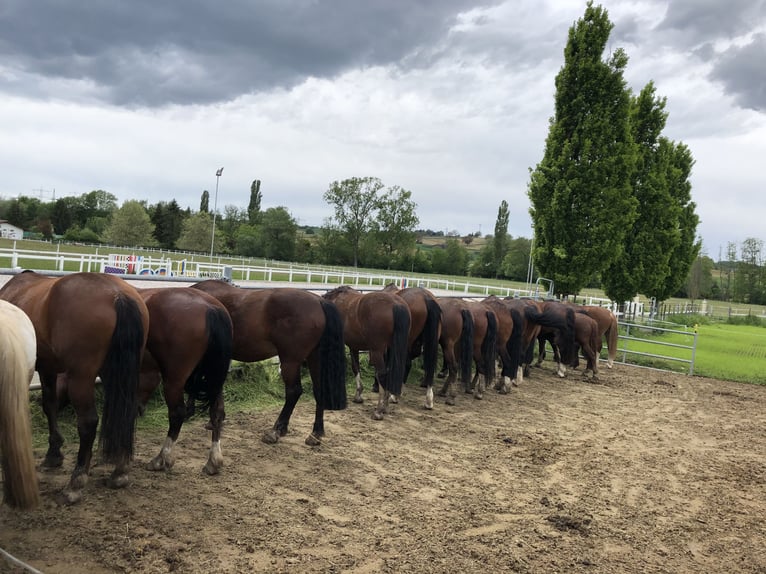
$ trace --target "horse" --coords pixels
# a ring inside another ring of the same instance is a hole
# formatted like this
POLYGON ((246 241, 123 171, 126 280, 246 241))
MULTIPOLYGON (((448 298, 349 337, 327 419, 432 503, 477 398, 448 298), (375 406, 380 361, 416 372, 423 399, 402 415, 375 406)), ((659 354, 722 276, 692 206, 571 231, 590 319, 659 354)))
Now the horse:
POLYGON ((30 319, 21 309, 6 301, 0 299, 0 468, 2 468, 4 501, 11 507, 28 510, 39 506, 39 489, 32 445, 32 435, 29 405, 29 385, 33 375, 36 356, 36 339, 34 327, 30 319))
POLYGON ((310 292, 287 287, 249 290, 238 287, 222 280, 210 279, 195 284, 190 287, 208 293, 221 302, 229 312, 233 325, 232 359, 245 362, 255 362, 278 356, 280 363, 280 373, 285 386, 285 403, 273 427, 262 436, 262 442, 273 444, 288 432, 289 420, 303 390, 301 382, 301 367, 304 362, 308 365, 316 407, 312 431, 304 441, 308 446, 319 446, 325 434, 324 423, 324 410, 344 410, 347 405, 345 381, 346 364, 342 320, 337 308, 331 303, 310 292))
MULTIPOLYGON (((425 288, 413 287, 398 289, 395 284, 389 283, 382 291, 396 294, 406 302, 410 310, 411 318, 409 341, 409 354, 407 359, 404 379, 406 383, 414 359, 422 355, 424 375, 421 387, 426 388, 426 396, 430 395, 428 389, 432 387, 438 359, 439 338, 441 326, 441 309, 432 293, 425 288)), ((430 407, 426 403, 425 408, 432 408, 432 403, 430 407)), ((430 396, 434 395, 431 389, 430 396)))
POLYGON ((497 381, 495 387, 502 395, 510 392, 511 385, 517 385, 517 381, 520 377, 519 368, 521 361, 523 325, 519 311, 513 308, 510 301, 501 299, 494 295, 490 295, 481 301, 494 310, 498 322, 497 335, 497 352, 502 366, 501 375, 502 379, 497 381))
POLYGON ((36 367, 41 380, 43 409, 48 420, 49 446, 43 462, 43 467, 58 468, 64 463, 61 448, 63 441, 57 422, 58 400, 56 390, 57 373, 63 373, 70 401, 76 413, 79 445, 76 463, 69 482, 60 493, 64 503, 71 504, 79 501, 87 481, 92 459, 92 451, 99 420, 95 394, 95 381, 99 376, 103 384, 104 400, 99 445, 104 460, 116 466, 106 484, 113 488, 124 488, 129 482, 128 470, 133 453, 140 367, 148 333, 149 317, 148 309, 136 289, 114 275, 84 272, 52 278, 28 270, 13 276, 0 290, 0 298, 15 304, 27 313, 35 328, 37 343, 36 367))
MULTIPOLYGON (((575 342, 582 352, 586 360, 586 369, 582 375, 589 377, 588 373, 591 373, 590 378, 598 379, 598 355, 601 344, 601 336, 597 322, 585 313, 575 312, 575 342)), ((572 366, 575 366, 579 354, 575 352, 572 358, 572 366)))
POLYGON ((220 443, 221 429, 224 417, 223 388, 231 362, 233 339, 233 327, 231 317, 223 304, 212 296, 200 290, 176 287, 143 289, 138 290, 149 311, 150 323, 139 388, 139 403, 144 407, 161 380, 168 411, 169 429, 159 454, 146 465, 149 470, 170 470, 174 464, 173 449, 185 419, 193 413, 197 401, 209 411, 212 440, 208 461, 202 469, 209 475, 217 474, 224 463, 220 443), (189 395, 189 405, 184 403, 184 392, 189 395))
POLYGON ((514 325, 520 327, 520 341, 518 344, 518 360, 519 370, 517 378, 513 384, 517 384, 530 374, 530 367, 533 359, 534 351, 534 344, 541 330, 541 326, 527 317, 527 309, 531 307, 535 310, 537 309, 535 301, 528 298, 505 297, 503 300, 510 307, 514 317, 514 325))
MULTIPOLYGON (((544 349, 544 340, 551 340, 557 355, 557 373, 561 378, 565 377, 567 365, 571 364, 575 353, 575 314, 571 306, 557 301, 538 301, 528 306, 525 311, 525 317, 541 327, 538 338, 541 342, 541 349, 544 349)), ((541 351, 541 356, 544 356, 544 351, 541 351)))
POLYGON ((359 351, 369 351, 369 359, 375 370, 376 378, 380 388, 377 405, 373 414, 373 420, 382 420, 387 412, 389 400, 401 393, 405 376, 411 320, 409 306, 402 298, 389 292, 379 291, 363 293, 349 286, 340 286, 325 293, 322 297, 336 305, 343 319, 343 338, 350 351, 352 369, 356 383, 355 403, 363 403, 359 359, 359 351))
MULTIPOLYGON (((474 330, 473 316, 466 301, 457 298, 439 297, 437 301, 442 309, 442 326, 440 338, 440 344, 444 361, 443 371, 447 377, 444 385, 439 392, 439 396, 446 396, 446 404, 455 405, 456 392, 454 388, 459 368, 461 381, 464 387, 468 385, 471 378, 473 351, 474 346, 473 342, 474 330)), ((433 396, 426 398, 433 403, 433 396)))
POLYGON ((617 354, 618 338, 618 322, 616 317, 612 311, 607 308, 595 306, 583 306, 575 309, 579 313, 584 313, 596 321, 598 325, 600 343, 598 349, 599 354, 602 347, 601 341, 606 336, 608 353, 607 368, 612 368, 617 354))
POLYGON ((480 301, 468 301, 468 307, 471 312, 474 326, 473 349, 473 359, 476 366, 476 372, 471 382, 463 388, 467 392, 473 392, 474 398, 482 400, 487 381, 494 381, 496 370, 495 359, 497 351, 497 342, 498 320, 495 311, 488 305, 480 301))

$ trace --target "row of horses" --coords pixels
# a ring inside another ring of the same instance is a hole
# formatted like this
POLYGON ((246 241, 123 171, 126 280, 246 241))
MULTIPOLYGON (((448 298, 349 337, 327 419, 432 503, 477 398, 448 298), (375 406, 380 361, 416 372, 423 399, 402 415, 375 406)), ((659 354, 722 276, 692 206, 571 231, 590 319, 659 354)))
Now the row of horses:
POLYGON ((380 421, 401 392, 414 360, 422 356, 426 409, 433 408, 439 349, 443 358, 444 394, 449 405, 455 402, 458 375, 464 389, 481 398, 487 384, 494 381, 497 358, 502 368, 494 388, 506 394, 529 367, 535 341, 551 341, 563 377, 566 365, 576 365, 579 347, 587 361, 587 370, 596 375, 603 336, 607 335, 610 367, 616 352, 617 321, 607 309, 490 296, 482 301, 435 297, 428 289, 390 287, 365 293, 344 285, 320 295, 294 288, 243 289, 219 280, 202 281, 187 288, 136 289, 122 279, 107 274, 77 273, 55 278, 24 271, 12 277, 0 291, 0 303, 17 319, 0 321, 0 351, 3 365, 0 383, 0 433, 5 500, 14 507, 33 508, 39 500, 29 429, 28 385, 33 367, 40 376, 43 410, 48 421, 49 441, 42 467, 55 468, 64 464, 57 415, 61 405, 68 400, 76 414, 79 448, 74 469, 60 496, 61 503, 77 503, 87 482, 99 420, 94 383, 99 376, 104 386, 99 445, 103 459, 115 467, 106 484, 117 489, 126 486, 133 452, 136 417, 160 383, 168 410, 169 430, 159 453, 147 465, 150 470, 170 469, 174 461, 173 449, 185 419, 199 407, 208 410, 212 441, 204 472, 215 475, 224 463, 219 442, 224 418, 223 387, 232 360, 251 362, 278 357, 286 401, 273 425, 261 439, 272 444, 287 433, 290 417, 302 392, 301 369, 308 368, 316 407, 312 431, 305 440, 308 446, 320 445, 324 435, 324 411, 346 409, 346 347, 356 383, 355 403, 363 401, 359 357, 365 351, 374 370, 378 399, 372 417, 380 421))

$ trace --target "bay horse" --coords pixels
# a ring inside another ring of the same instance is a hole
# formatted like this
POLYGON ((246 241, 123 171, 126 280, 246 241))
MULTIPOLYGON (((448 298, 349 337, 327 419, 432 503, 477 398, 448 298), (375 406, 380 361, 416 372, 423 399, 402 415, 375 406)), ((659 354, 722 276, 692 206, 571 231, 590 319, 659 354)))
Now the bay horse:
POLYGON ((384 287, 383 291, 395 293, 405 301, 410 309, 411 319, 409 341, 409 352, 406 364, 404 380, 406 382, 411 369, 412 361, 422 355, 424 375, 420 386, 427 389, 426 395, 429 394, 428 388, 432 388, 438 360, 439 337, 441 326, 441 308, 432 293, 423 287, 409 287, 400 289, 392 283, 384 287))
MULTIPOLYGON (((608 354, 607 368, 612 368, 617 354, 618 340, 618 322, 616 317, 610 309, 597 306, 589 305, 577 308, 576 311, 580 313, 584 313, 596 321, 599 332, 599 341, 602 342, 604 337, 606 337, 608 354)), ((598 353, 600 353, 602 346, 600 342, 598 349, 598 353)))
MULTIPOLYGON (((439 396, 446 396, 446 404, 454 406, 456 397, 455 384, 459 369, 461 381, 465 388, 469 383, 471 378, 474 342, 473 341, 474 329, 473 316, 466 301, 458 298, 440 297, 436 299, 442 310, 442 326, 440 340, 446 377, 444 385, 439 392, 439 396)), ((428 400, 433 404, 433 396, 426 399, 428 400)))
POLYGON ((481 301, 468 301, 468 307, 471 312, 474 326, 473 337, 473 360, 476 366, 476 372, 471 382, 464 387, 465 392, 473 392, 474 398, 482 400, 487 381, 494 381, 496 370, 495 362, 497 350, 497 342, 498 320, 495 311, 488 305, 481 301))
POLYGON ((223 388, 231 363, 233 340, 233 327, 231 317, 223 304, 211 295, 199 290, 182 287, 138 289, 148 309, 150 320, 146 349, 142 366, 138 400, 143 407, 161 381, 168 412, 169 427, 167 436, 158 455, 146 465, 149 470, 170 470, 174 464, 173 449, 185 419, 193 413, 197 401, 209 411, 212 442, 208 460, 203 469, 209 475, 217 474, 224 463, 220 443, 221 429, 224 417, 223 388), (184 401, 184 393, 189 395, 189 406, 184 401))
POLYGON ((245 362, 255 362, 278 356, 280 363, 280 373, 285 386, 285 403, 273 427, 262 436, 264 443, 273 444, 288 432, 289 420, 302 393, 301 368, 305 361, 309 370, 316 407, 312 431, 304 441, 308 446, 319 446, 325 434, 324 423, 324 410, 344 410, 347 404, 345 380, 346 368, 342 318, 333 304, 310 292, 286 287, 250 290, 238 287, 222 280, 210 279, 195 284, 190 287, 208 293, 221 302, 229 312, 233 325, 232 359, 245 362))
MULTIPOLYGON (((599 330, 598 323, 588 315, 584 313, 575 312, 575 335, 576 349, 578 346, 586 360, 586 368, 583 375, 588 377, 590 372, 590 377, 598 379, 598 355, 601 344, 601 336, 599 330)), ((579 354, 576 350, 573 356, 571 365, 575 367, 579 354)))
POLYGON ((363 293, 349 286, 340 286, 325 293, 322 297, 336 305, 343 319, 343 339, 350 352, 352 370, 355 377, 356 391, 354 402, 359 403, 363 402, 359 358, 360 351, 369 351, 369 362, 374 366, 376 380, 379 386, 378 402, 373 414, 373 419, 381 421, 387 412, 390 398, 401 394, 405 376, 410 332, 411 316, 408 304, 398 295, 383 291, 363 293))
POLYGON ((535 301, 529 298, 507 297, 503 299, 512 310, 515 320, 515 325, 519 325, 521 333, 517 351, 519 356, 518 360, 519 370, 518 375, 514 383, 517 384, 530 374, 530 367, 533 360, 535 343, 542 327, 527 316, 527 312, 528 308, 537 309, 535 301))
POLYGON ((524 326, 521 314, 512 306, 511 302, 505 299, 501 299, 494 295, 490 295, 481 301, 494 310, 498 322, 496 348, 501 364, 501 379, 498 379, 495 387, 502 395, 510 392, 511 384, 515 385, 520 377, 519 370, 522 352, 522 338, 524 326))
POLYGON ((0 299, 0 464, 3 480, 3 499, 11 507, 27 510, 37 507, 39 503, 39 488, 33 450, 29 403, 29 385, 33 375, 36 356, 36 339, 34 327, 30 319, 21 309, 6 301, 0 299))
POLYGON ((49 446, 43 462, 43 467, 56 468, 63 464, 61 449, 63 442, 57 422, 58 400, 56 390, 57 373, 63 373, 70 401, 76 413, 79 445, 76 463, 68 484, 62 491, 63 502, 71 504, 80 500, 87 481, 92 459, 92 450, 99 421, 95 393, 95 382, 98 375, 103 383, 104 399, 99 445, 104 460, 116 466, 106 484, 113 488, 126 487, 129 481, 128 470, 133 454, 140 366, 148 332, 149 316, 147 308, 137 290, 115 275, 84 272, 52 278, 28 270, 13 276, 0 290, 0 298, 15 304, 27 313, 34 325, 37 341, 36 367, 41 381, 43 409, 48 420, 49 446))

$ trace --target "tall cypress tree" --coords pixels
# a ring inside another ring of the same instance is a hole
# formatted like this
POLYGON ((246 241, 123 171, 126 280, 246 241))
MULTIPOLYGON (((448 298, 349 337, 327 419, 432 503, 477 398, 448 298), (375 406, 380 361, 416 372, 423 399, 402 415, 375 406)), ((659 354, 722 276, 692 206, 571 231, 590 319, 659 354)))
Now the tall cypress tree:
POLYGON ((608 61, 601 60, 613 25, 609 20, 607 11, 589 1, 583 17, 571 28, 564 54, 564 64, 556 78, 555 113, 551 120, 543 158, 531 173, 528 191, 535 236, 534 260, 540 275, 553 279, 557 293, 576 294, 602 270, 621 256, 624 239, 636 216, 636 201, 631 192, 631 179, 636 159, 629 123, 630 97, 622 73, 629 59, 622 49, 617 49, 608 61))
POLYGON ((506 200, 502 200, 498 212, 497 219, 495 224, 493 244, 494 268, 496 278, 502 274, 502 263, 508 249, 509 238, 508 235, 509 207, 506 200))
POLYGON ((261 207, 261 203, 262 195, 260 191, 261 183, 260 179, 254 179, 251 185, 250 192, 250 199, 247 212, 248 216, 249 225, 256 225, 260 223, 262 218, 261 207))

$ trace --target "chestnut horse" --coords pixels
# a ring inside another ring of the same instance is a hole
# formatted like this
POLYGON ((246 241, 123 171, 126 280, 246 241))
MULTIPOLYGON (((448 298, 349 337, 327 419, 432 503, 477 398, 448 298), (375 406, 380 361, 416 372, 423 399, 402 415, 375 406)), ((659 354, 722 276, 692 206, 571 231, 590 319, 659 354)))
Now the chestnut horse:
POLYGON ((388 409, 389 400, 401 393, 405 375, 411 319, 410 311, 406 302, 398 295, 383 291, 363 293, 349 286, 340 286, 325 293, 322 297, 336 305, 343 319, 343 334, 344 340, 350 351, 352 369, 356 383, 355 403, 363 402, 359 360, 359 351, 369 351, 369 359, 375 370, 375 376, 380 388, 377 406, 373 414, 374 420, 382 420, 388 409))
POLYGON ((383 291, 397 294, 406 302, 410 310, 411 318, 409 341, 409 353, 406 365, 404 381, 406 382, 414 359, 422 355, 424 376, 420 386, 427 389, 432 388, 437 365, 438 357, 439 338, 441 326, 441 309, 432 293, 426 289, 419 287, 411 287, 399 289, 392 283, 385 287, 383 291))
MULTIPOLYGON (((459 368, 461 381, 464 388, 470 383, 472 367, 474 326, 472 314, 467 302, 459 298, 439 297, 437 301, 442 309, 442 325, 440 341, 444 363, 443 372, 447 376, 444 386, 439 392, 439 396, 446 396, 446 404, 454 406, 456 397, 455 384, 459 368)), ((431 406, 434 398, 430 396, 431 406)))
POLYGON ((37 340, 37 367, 42 387, 43 409, 48 419, 49 447, 43 463, 47 467, 60 467, 64 461, 61 451, 63 439, 59 431, 57 419, 58 403, 56 388, 57 373, 63 373, 69 397, 76 414, 80 444, 76 464, 68 484, 62 492, 63 501, 70 504, 80 500, 88 478, 99 418, 96 405, 95 384, 97 376, 103 381, 104 399, 100 439, 100 448, 105 461, 116 464, 107 484, 114 488, 124 487, 129 483, 128 468, 133 455, 139 373, 148 331, 149 315, 145 304, 135 288, 116 276, 98 273, 76 273, 54 278, 27 271, 14 276, 0 290, 0 298, 15 304, 27 313, 35 328, 37 340))
POLYGON ((35 508, 39 503, 39 490, 32 443, 29 401, 29 386, 34 370, 36 355, 36 340, 34 327, 29 318, 21 309, 6 301, 0 300, 0 468, 2 468, 4 501, 11 507, 25 509, 35 508))
POLYGON ((601 352, 603 338, 606 336, 608 353, 607 367, 612 368, 617 354, 618 338, 618 322, 616 317, 612 311, 607 308, 595 306, 584 306, 576 308, 576 312, 584 313, 596 321, 598 325, 600 343, 597 352, 601 352))
POLYGON ((263 435, 262 440, 272 445, 288 432, 289 420, 303 390, 301 382, 301 366, 305 361, 309 370, 316 407, 312 431, 305 441, 308 446, 319 446, 324 435, 324 410, 343 410, 347 405, 345 379, 345 355, 342 319, 335 306, 310 292, 292 288, 244 289, 221 280, 205 280, 190 287, 207 293, 219 300, 229 312, 233 325, 233 342, 232 359, 245 362, 255 362, 279 356, 281 376, 285 385, 285 403, 273 427, 263 435))
POLYGON ((221 429, 224 417, 223 388, 231 362, 233 339, 232 321, 224 305, 212 296, 200 290, 178 287, 166 288, 138 289, 148 308, 150 319, 146 351, 142 367, 139 397, 141 405, 145 405, 161 380, 164 398, 168 409, 169 429, 160 453, 146 465, 151 470, 169 470, 174 464, 173 449, 185 418, 193 412, 196 400, 209 410, 212 443, 208 460, 203 469, 209 475, 217 474, 224 463, 220 443, 221 429), (189 396, 191 412, 187 412, 184 396, 185 391, 189 396))

